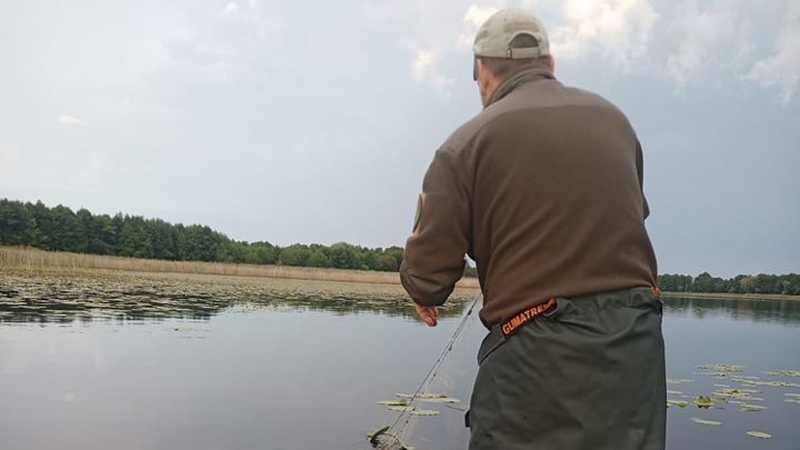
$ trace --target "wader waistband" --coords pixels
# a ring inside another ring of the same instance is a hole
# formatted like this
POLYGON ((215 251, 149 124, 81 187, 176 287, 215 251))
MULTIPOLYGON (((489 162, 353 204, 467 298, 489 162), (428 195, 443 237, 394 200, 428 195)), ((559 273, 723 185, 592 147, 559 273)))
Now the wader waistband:
MULTIPOLYGON (((524 325, 540 315, 544 315, 544 317, 550 317, 556 314, 559 309, 559 301, 566 302, 572 302, 576 300, 580 303, 582 297, 587 298, 614 297, 620 295, 630 300, 632 294, 643 291, 649 291, 656 298, 661 298, 661 290, 657 287, 635 287, 611 292, 587 295, 570 299, 566 298, 552 298, 542 304, 527 308, 520 312, 514 315, 509 319, 495 326, 491 327, 488 341, 494 341, 494 345, 488 345, 489 349, 495 347, 524 325)), ((479 355, 480 362, 487 353, 481 350, 484 355, 479 355)))
POLYGON ((500 330, 505 339, 520 327, 540 314, 549 312, 557 307, 557 302, 556 298, 551 298, 544 303, 526 309, 514 315, 508 320, 504 322, 500 325, 500 330))

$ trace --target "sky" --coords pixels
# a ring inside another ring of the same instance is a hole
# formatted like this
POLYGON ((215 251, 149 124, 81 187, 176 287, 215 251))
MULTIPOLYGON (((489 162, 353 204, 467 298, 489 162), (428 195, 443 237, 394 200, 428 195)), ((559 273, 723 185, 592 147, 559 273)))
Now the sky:
POLYGON ((653 212, 646 222, 663 273, 733 277, 738 274, 800 273, 800 0, 534 0, 517 2, 445 0, 324 1, 196 0, 113 2, 98 0, 29 0, 0 3, 0 198, 88 209, 92 214, 131 214, 175 223, 207 225, 237 241, 268 241, 277 245, 347 242, 372 248, 402 245, 410 232, 422 178, 435 150, 457 126, 480 112, 480 99, 472 75, 471 43, 480 24, 499 7, 521 6, 539 15, 549 32, 559 81, 596 92, 618 105, 628 115, 644 147, 645 192, 653 212))

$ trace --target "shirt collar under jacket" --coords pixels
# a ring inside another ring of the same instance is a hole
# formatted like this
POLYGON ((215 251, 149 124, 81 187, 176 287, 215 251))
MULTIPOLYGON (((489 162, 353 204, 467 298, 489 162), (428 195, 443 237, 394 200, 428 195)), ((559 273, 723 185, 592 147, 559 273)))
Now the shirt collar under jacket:
POLYGON ((490 105, 498 101, 507 95, 519 86, 528 82, 544 79, 555 79, 554 74, 547 68, 539 67, 523 70, 510 76, 500 84, 490 97, 484 109, 490 105))

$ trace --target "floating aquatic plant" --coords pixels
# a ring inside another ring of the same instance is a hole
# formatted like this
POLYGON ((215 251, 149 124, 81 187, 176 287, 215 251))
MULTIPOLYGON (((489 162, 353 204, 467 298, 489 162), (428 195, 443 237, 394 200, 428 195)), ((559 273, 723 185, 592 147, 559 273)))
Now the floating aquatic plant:
POLYGON ((697 369, 718 372, 740 372, 744 371, 747 367, 746 365, 728 364, 705 364, 703 365, 696 366, 697 369))
POLYGON ((707 396, 700 395, 695 398, 694 402, 698 407, 703 408, 709 408, 713 406, 713 402, 711 398, 707 396))
POLYGON ((694 417, 690 419, 696 423, 704 425, 713 426, 721 426, 723 422, 708 420, 694 417))
POLYGON ((433 416, 441 414, 436 410, 424 409, 406 406, 392 406, 387 409, 394 411, 400 411, 407 412, 412 415, 419 416, 433 416))
POLYGON ((740 409, 742 410, 740 411, 755 412, 759 412, 764 410, 767 409, 766 407, 761 405, 747 404, 742 404, 740 409))
POLYGON ((779 371, 765 371, 761 373, 763 373, 771 376, 780 377, 800 377, 800 370, 783 370, 779 371))
POLYGON ((748 385, 755 386, 785 387, 800 388, 800 383, 787 382, 781 381, 761 381, 743 378, 735 378, 734 380, 748 385))
POLYGON ((381 445, 381 440, 384 436, 388 437, 390 443, 395 443, 399 446, 399 450, 414 450, 414 447, 406 444, 395 434, 389 431, 391 426, 386 426, 372 433, 367 434, 368 440, 374 449, 381 445))
POLYGON ((746 434, 750 436, 764 439, 768 439, 772 438, 772 435, 768 433, 760 431, 748 431, 746 434))
POLYGON ((728 388, 722 388, 712 392, 713 396, 727 402, 731 400, 751 400, 752 398, 749 392, 746 392, 743 390, 728 388))
POLYGON ((385 400, 379 401, 376 403, 386 406, 407 406, 408 404, 408 400, 404 399, 399 399, 401 400, 385 400))
POLYGON ((396 396, 403 399, 414 399, 419 401, 435 403, 457 403, 461 401, 458 399, 449 397, 443 394, 427 393, 421 393, 414 396, 409 394, 403 393, 397 393, 396 396))

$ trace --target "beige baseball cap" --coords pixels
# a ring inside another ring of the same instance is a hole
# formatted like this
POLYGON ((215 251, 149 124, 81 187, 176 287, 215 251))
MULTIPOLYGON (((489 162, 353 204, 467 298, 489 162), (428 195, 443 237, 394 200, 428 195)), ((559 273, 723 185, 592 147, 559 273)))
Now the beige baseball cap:
POLYGON ((475 38, 473 48, 474 56, 479 57, 513 59, 530 59, 549 55, 549 40, 542 22, 533 14, 525 10, 517 8, 509 8, 498 11, 487 19, 479 30, 475 38), (534 47, 518 48, 511 48, 510 44, 513 39, 520 34, 526 34, 531 36, 537 41, 538 45, 534 47))

